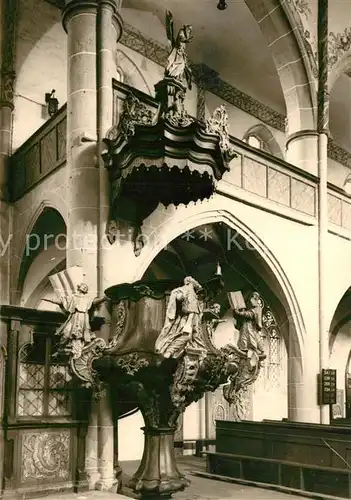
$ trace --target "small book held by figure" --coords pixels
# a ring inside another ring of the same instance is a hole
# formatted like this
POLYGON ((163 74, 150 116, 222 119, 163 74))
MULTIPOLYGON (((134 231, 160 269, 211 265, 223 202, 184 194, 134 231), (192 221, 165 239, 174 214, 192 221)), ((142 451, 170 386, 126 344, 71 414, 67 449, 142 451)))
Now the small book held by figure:
POLYGON ((246 309, 246 306, 245 301, 243 295, 241 291, 234 291, 232 292, 228 292, 228 297, 229 303, 232 309, 236 309, 237 310, 242 309, 246 309))

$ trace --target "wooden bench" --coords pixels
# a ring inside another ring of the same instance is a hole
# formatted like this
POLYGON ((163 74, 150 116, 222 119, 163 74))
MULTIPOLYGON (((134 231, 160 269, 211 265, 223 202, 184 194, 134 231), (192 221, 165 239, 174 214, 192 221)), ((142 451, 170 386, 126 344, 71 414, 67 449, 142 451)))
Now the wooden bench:
POLYGON ((330 496, 346 498, 351 498, 351 469, 341 469, 333 467, 328 467, 281 460, 218 452, 202 452, 207 458, 207 472, 215 475, 246 480, 252 482, 283 486, 286 490, 313 492, 330 496))

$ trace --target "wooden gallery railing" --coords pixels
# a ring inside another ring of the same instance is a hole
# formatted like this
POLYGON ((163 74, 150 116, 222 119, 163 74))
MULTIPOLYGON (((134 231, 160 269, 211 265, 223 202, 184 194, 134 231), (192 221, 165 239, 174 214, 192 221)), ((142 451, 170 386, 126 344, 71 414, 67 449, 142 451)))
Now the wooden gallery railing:
POLYGON ((11 159, 9 172, 10 184, 10 197, 11 201, 16 201, 46 177, 58 168, 64 165, 66 161, 66 105, 63 105, 56 115, 51 118, 44 124, 12 155, 11 159))

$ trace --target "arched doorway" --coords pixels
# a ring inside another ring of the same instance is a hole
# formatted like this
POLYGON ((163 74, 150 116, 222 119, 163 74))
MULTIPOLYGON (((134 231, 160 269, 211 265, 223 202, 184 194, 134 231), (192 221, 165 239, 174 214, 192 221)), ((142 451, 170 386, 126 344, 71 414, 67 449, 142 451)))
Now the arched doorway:
MULTIPOLYGON (((157 219, 153 217, 145 224, 148 243, 135 268, 126 281, 135 281, 142 278, 151 280, 170 278, 180 280, 189 275, 200 281, 205 281, 212 277, 218 262, 222 268, 222 273, 228 289, 246 291, 256 289, 273 312, 279 329, 280 341, 289 368, 283 376, 285 395, 280 398, 289 419, 297 421, 304 421, 305 413, 304 400, 307 389, 304 379, 303 342, 305 331, 302 315, 292 286, 284 270, 273 253, 254 231, 225 208, 210 207, 206 210, 201 206, 195 206, 191 211, 180 208, 172 213, 172 221, 169 220, 170 213, 158 213, 157 219)), ((121 455, 121 461, 141 458, 143 437, 137 430, 144 425, 140 412, 119 423, 119 448, 121 455), (128 433, 128 443, 123 439, 128 433), (131 433, 131 427, 137 431, 131 433), (132 434, 133 443, 129 442, 132 434)), ((205 402, 201 402, 200 407, 187 410, 194 413, 186 421, 182 433, 183 439, 197 439, 202 435, 208 435, 211 419, 208 412, 203 411, 205 402)), ((261 406, 261 414, 257 418, 284 418, 284 413, 263 413, 267 407, 264 390, 257 390, 254 403, 256 410, 261 406), (261 397, 262 405, 258 404, 261 397)), ((235 332, 226 292, 221 301, 222 315, 228 317, 227 324, 231 334, 223 333, 221 343, 234 338, 235 332)), ((218 412, 222 410, 219 402, 218 412)))

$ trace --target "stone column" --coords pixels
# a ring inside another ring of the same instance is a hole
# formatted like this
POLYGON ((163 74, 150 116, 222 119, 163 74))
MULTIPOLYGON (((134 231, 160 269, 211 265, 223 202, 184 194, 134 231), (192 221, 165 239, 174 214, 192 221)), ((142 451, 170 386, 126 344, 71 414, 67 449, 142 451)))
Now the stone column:
POLYGON ((286 161, 306 171, 315 175, 318 175, 318 132, 315 130, 302 130, 288 136, 286 143, 286 161))
MULTIPOLYGON (((319 278, 319 373, 321 374, 323 369, 329 368, 329 325, 326 316, 328 297, 328 288, 327 279, 329 262, 327 253, 328 225, 328 191, 327 186, 328 178, 328 150, 329 122, 328 66, 328 38, 329 34, 328 23, 328 0, 318 0, 318 66, 319 76, 318 99, 318 174, 319 178, 318 193, 318 256, 319 278)), ((326 405, 321 405, 320 410, 320 424, 329 424, 330 420, 329 407, 326 405)))
MULTIPOLYGON (((106 286, 107 274, 110 270, 106 257, 112 249, 106 244, 105 231, 109 205, 109 190, 107 172, 102 161, 103 145, 102 141, 112 124, 112 78, 116 72, 115 61, 116 44, 122 33, 122 23, 118 12, 119 0, 69 0, 66 4, 63 14, 63 23, 68 35, 68 88, 67 111, 67 197, 68 201, 67 252, 67 267, 82 266, 91 293, 95 296, 102 296, 106 286)), ((87 440, 87 464, 90 476, 90 487, 104 490, 111 489, 115 483, 113 464, 114 449, 112 412, 107 395, 102 395, 98 405, 93 405, 87 440)), ((107 341, 110 335, 110 324, 109 311, 103 306, 100 312, 105 318, 105 323, 101 329, 100 336, 107 341)))
POLYGON ((8 182, 7 174, 8 170, 8 161, 11 153, 12 137, 12 119, 15 77, 16 29, 17 24, 18 0, 2 0, 0 10, 1 24, 3 36, 1 38, 1 79, 0 102, 0 304, 7 304, 10 302, 9 279, 10 249, 11 238, 10 229, 10 211, 8 203, 9 199, 8 182))
MULTIPOLYGON (((68 36, 68 52, 67 57, 68 71, 67 116, 67 206, 68 215, 67 234, 67 267, 76 266, 81 266, 85 274, 85 280, 89 287, 90 293, 96 296, 98 289, 97 256, 97 249, 99 214, 99 171, 96 159, 96 132, 97 128, 96 117, 97 94, 96 89, 96 34, 97 0, 71 0, 66 2, 66 6, 63 12, 63 24, 68 36)), ((90 420, 86 441, 86 465, 88 476, 89 486, 92 490, 99 477, 97 463, 97 407, 92 404, 90 420)))
POLYGON ((12 114, 13 106, 7 102, 2 102, 0 105, 0 304, 9 304, 10 300, 9 274, 10 262, 10 246, 11 242, 10 221, 10 209, 8 203, 8 187, 7 174, 8 164, 11 148, 11 136, 12 114))
MULTIPOLYGON (((318 360, 317 356, 304 356, 304 359, 299 356, 289 355, 288 362, 288 419, 292 421, 299 422, 320 423, 320 411, 316 400, 317 396, 316 391, 316 381, 318 370, 318 360)), ((311 352, 311 348, 306 348, 306 352, 311 352)), ((318 347, 316 343, 315 348, 318 353, 318 347)))
MULTIPOLYGON (((105 233, 109 209, 109 189, 108 174, 102 159, 102 155, 105 147, 102 141, 113 124, 113 98, 112 79, 116 74, 116 67, 115 56, 117 49, 117 43, 122 35, 122 21, 119 14, 120 0, 99 0, 98 5, 97 34, 97 156, 99 164, 99 221, 98 244, 98 287, 99 295, 103 294, 108 282, 108 275, 111 271, 108 258, 112 249, 106 238, 105 233)), ((102 490, 113 490, 117 492, 118 486, 118 480, 115 473, 119 471, 114 461, 116 454, 114 450, 115 443, 114 434, 114 426, 118 426, 117 419, 114 423, 113 413, 107 391, 102 397, 99 403, 98 416, 98 465, 101 479, 97 482, 96 488, 102 490)), ((105 317, 105 322, 101 329, 101 335, 107 342, 111 336, 110 331, 111 321, 109 309, 104 305, 101 314, 105 317)))
POLYGON ((99 171, 96 160, 96 34, 97 0, 70 0, 66 4, 63 14, 63 24, 68 36, 68 56, 67 135, 67 197, 68 213, 67 236, 67 267, 76 266, 81 266, 86 274, 85 279, 91 293, 96 296, 98 287, 97 272, 97 243, 99 215, 99 171))
POLYGON ((98 402, 93 400, 91 405, 89 422, 87 435, 86 440, 86 445, 85 468, 86 470, 89 488, 90 490, 94 489, 96 485, 100 478, 100 474, 98 470, 98 402))

